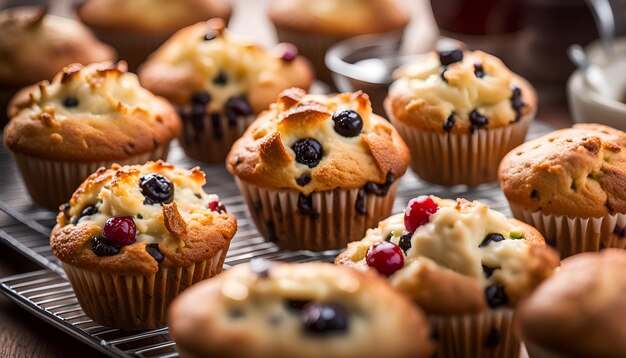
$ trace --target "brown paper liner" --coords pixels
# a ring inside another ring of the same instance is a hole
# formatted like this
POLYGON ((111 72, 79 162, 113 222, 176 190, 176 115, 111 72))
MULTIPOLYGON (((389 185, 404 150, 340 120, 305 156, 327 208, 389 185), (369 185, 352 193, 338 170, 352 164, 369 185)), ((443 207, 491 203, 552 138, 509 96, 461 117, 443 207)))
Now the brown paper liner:
POLYGON ((543 235, 547 242, 551 244, 557 248, 562 258, 570 256, 578 253, 590 251, 598 251, 603 248, 626 248, 626 238, 622 238, 612 233, 616 227, 623 228, 626 224, 626 214, 619 213, 596 218, 592 217, 588 218, 560 216, 543 214, 539 211, 532 212, 509 202, 514 217, 535 227, 543 235))
POLYGON ((448 133, 430 133, 404 124, 387 111, 391 122, 396 128, 409 147, 411 154, 410 168, 419 176, 426 181, 443 185, 453 185, 462 184, 473 186, 497 180, 498 166, 503 157, 514 148, 523 143, 534 114, 522 117, 519 121, 502 128, 484 129, 479 129, 471 133, 460 134, 448 133))
POLYGON ((163 43, 169 39, 172 34, 144 34, 128 32, 115 32, 117 31, 95 29, 91 28, 99 40, 112 46, 118 51, 118 59, 126 61, 128 65, 129 70, 135 72, 141 63, 142 64, 152 52, 156 51, 163 43))
POLYGON ((263 237, 268 241, 273 242, 282 248, 292 250, 300 249, 318 251, 343 248, 350 242, 362 239, 369 228, 377 227, 377 223, 390 215, 398 185, 398 181, 393 183, 385 196, 377 196, 373 194, 365 194, 364 199, 365 215, 358 213, 355 206, 360 189, 345 190, 337 189, 331 191, 315 192, 311 194, 313 207, 320 216, 316 218, 300 213, 297 207, 299 192, 292 190, 268 189, 255 186, 236 179, 238 185, 257 228, 263 237))
POLYGON ((154 329, 166 325, 167 308, 177 295, 185 289, 200 281, 214 276, 221 272, 228 247, 224 247, 213 257, 196 263, 186 267, 174 268, 166 268, 160 267, 156 273, 150 276, 128 275, 119 275, 90 271, 63 263, 64 268, 75 292, 78 300, 83 310, 90 318, 99 323, 108 326, 128 330, 154 329))
POLYGON ((436 357, 445 358, 465 357, 518 358, 520 354, 520 342, 514 332, 513 321, 514 310, 508 308, 488 310, 479 313, 455 316, 436 316, 432 315, 428 317, 433 331, 437 339, 437 345, 436 357))
POLYGON ((87 177, 101 167, 109 167, 116 162, 121 165, 136 164, 142 164, 150 160, 167 159, 169 144, 159 147, 154 151, 123 160, 113 161, 103 161, 86 163, 80 162, 64 162, 39 159, 13 152, 13 154, 26 186, 33 200, 37 204, 52 210, 58 210, 59 206, 68 201, 73 193, 87 177))
POLYGON ((228 118, 223 114, 219 115, 218 123, 219 130, 216 131, 211 113, 207 112, 203 118, 201 131, 196 130, 191 120, 184 119, 189 118, 190 106, 175 106, 183 121, 183 125, 181 133, 179 137, 179 143, 183 148, 188 157, 207 163, 224 163, 233 143, 240 138, 251 123, 256 119, 256 115, 242 116, 238 116, 235 121, 235 126, 230 126, 228 118))
POLYGON ((556 352, 551 351, 539 346, 537 346, 527 342, 524 342, 529 358, 571 358, 571 355, 563 354, 556 352))

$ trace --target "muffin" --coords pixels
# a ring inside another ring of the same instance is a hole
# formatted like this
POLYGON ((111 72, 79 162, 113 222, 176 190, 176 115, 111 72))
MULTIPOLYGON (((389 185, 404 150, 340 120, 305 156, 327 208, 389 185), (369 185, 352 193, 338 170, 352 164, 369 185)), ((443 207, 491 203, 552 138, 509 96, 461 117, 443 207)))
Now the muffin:
POLYGON ((544 244, 542 236, 533 228, 514 219, 510 219, 477 201, 441 199, 433 196, 421 196, 410 201, 404 212, 383 220, 360 241, 349 244, 347 249, 336 258, 336 263, 364 271, 376 272, 387 277, 392 286, 410 296, 427 314, 438 341, 437 357, 519 357, 520 347, 519 340, 512 330, 512 320, 515 308, 519 301, 552 273, 559 263, 558 254, 544 244))
POLYGON ((301 0, 271 0, 268 16, 276 28, 278 37, 280 41, 296 44, 303 55, 313 62, 317 78, 334 87, 330 70, 326 67, 324 58, 327 51, 333 44, 351 37, 370 34, 387 33, 400 39, 403 31, 410 20, 409 16, 410 12, 403 2, 398 0, 319 0, 315 1, 301 0))
POLYGON ((52 77, 70 63, 77 63, 88 64, 94 62, 115 60, 116 54, 112 48, 98 41, 92 33, 79 22, 70 19, 48 14, 45 7, 19 7, 0 11, 0 60, 0 129, 8 122, 7 111, 8 103, 18 90, 24 87, 52 77))
POLYGON ((292 86, 308 89, 312 81, 312 74, 308 62, 297 55, 297 50, 291 45, 281 44, 274 48, 275 54, 227 32, 221 19, 214 19, 182 29, 154 53, 140 70, 140 80, 143 85, 157 94, 165 97, 174 104, 183 120, 183 131, 179 141, 188 157, 209 163, 223 163, 231 146, 242 134, 258 113, 266 109, 281 91, 292 86))
POLYGON ((577 124, 573 128, 558 130, 526 143, 511 151, 503 160, 499 169, 500 184, 515 217, 536 227, 545 237, 547 241, 558 249, 562 257, 586 251, 597 251, 607 247, 626 248, 626 242, 626 141, 626 133, 612 128, 596 124, 577 124))
POLYGON ((411 169, 426 181, 443 185, 463 184, 473 186, 497 180, 498 164, 507 152, 523 142, 536 110, 536 94, 531 85, 520 77, 512 73, 499 59, 480 51, 451 50, 427 54, 419 61, 401 68, 395 74, 398 78, 390 87, 388 96, 385 101, 385 108, 389 117, 411 149, 411 169))
POLYGON ((142 163, 148 160, 166 159, 170 142, 177 136, 180 130, 180 120, 174 108, 164 99, 156 96, 140 86, 135 74, 126 72, 125 62, 115 63, 96 63, 85 66, 73 64, 66 67, 49 83, 45 81, 20 91, 13 99, 9 110, 10 122, 4 130, 4 143, 12 151, 27 188, 35 203, 51 209, 57 209, 60 204, 67 202, 75 189, 89 175, 102 166, 109 166, 113 163, 124 164, 142 163))
POLYGON ((561 268, 556 275, 539 286, 537 290, 520 305, 516 319, 516 325, 531 358, 592 357, 626 357, 626 347, 623 343, 626 336, 626 327, 623 323, 626 319, 626 302, 623 297, 626 292, 626 280, 621 270, 626 268, 626 252, 619 249, 608 249, 598 253, 583 253, 564 260, 561 268))
POLYGON ((361 239, 368 228, 390 214, 400 178, 408 167, 408 149, 392 125, 382 118, 372 113, 368 96, 361 92, 332 95, 308 95, 299 89, 292 88, 281 93, 277 101, 253 123, 240 140, 235 143, 227 159, 227 169, 234 175, 257 228, 266 240, 277 243, 280 247, 291 250, 302 249, 319 251, 344 247, 348 242, 361 239))
POLYGON ((434 347, 429 338, 428 324, 421 310, 411 304, 410 300, 391 288, 385 281, 372 275, 324 263, 287 264, 256 259, 249 264, 240 265, 183 293, 172 305, 169 315, 170 333, 175 341, 182 357, 414 357, 430 357, 434 347))
POLYGON ((92 175, 77 189, 69 203, 63 206, 50 240, 53 253, 61 261, 82 308, 89 317, 101 324, 127 330, 150 329, 165 325, 165 311, 176 295, 191 285, 220 273, 228 248, 237 227, 235 218, 227 212, 217 195, 204 193, 202 187, 205 183, 205 174, 198 168, 183 170, 158 160, 141 165, 125 166, 114 165, 109 169, 102 168, 92 175))
POLYGON ((119 52, 121 59, 127 61, 131 69, 135 69, 155 50, 177 31, 187 26, 216 17, 223 18, 227 23, 231 14, 231 6, 229 0, 132 0, 85 0, 76 7, 76 14, 81 21, 92 29, 101 40, 114 46, 119 52))

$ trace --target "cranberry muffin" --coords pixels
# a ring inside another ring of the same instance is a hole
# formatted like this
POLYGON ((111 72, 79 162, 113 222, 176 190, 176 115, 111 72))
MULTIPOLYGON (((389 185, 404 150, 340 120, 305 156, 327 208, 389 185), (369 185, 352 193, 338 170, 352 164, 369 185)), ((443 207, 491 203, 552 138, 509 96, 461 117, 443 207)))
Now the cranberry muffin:
POLYGON ((626 206, 626 133, 606 126, 595 124, 578 124, 571 128, 559 130, 523 144, 511 151, 503 160, 499 169, 500 184, 515 217, 536 227, 550 243, 557 247, 563 257, 586 251, 596 251, 608 247, 625 248, 626 206))
POLYGON ((140 86, 136 76, 127 72, 125 62, 115 63, 96 63, 85 66, 74 64, 65 67, 50 83, 45 81, 20 91, 12 101, 9 113, 11 121, 4 131, 4 143, 12 152, 27 188, 34 202, 50 209, 57 209, 60 204, 67 202, 77 186, 101 166, 109 166, 113 163, 124 164, 135 164, 167 157, 170 142, 177 136, 180 129, 180 119, 171 105, 140 86))
POLYGON ((76 7, 76 15, 85 24, 92 29, 101 40, 114 46, 119 52, 120 58, 128 62, 131 69, 135 69, 155 50, 177 31, 187 26, 216 17, 224 19, 227 23, 231 15, 231 6, 228 0, 111 0, 84 0, 76 7))
POLYGON ((257 227, 265 239, 277 243, 281 248, 291 249, 324 250, 338 248, 362 237, 368 228, 390 214, 397 189, 397 181, 405 172, 408 166, 408 149, 394 128, 384 119, 372 113, 368 96, 361 92, 332 95, 307 95, 302 90, 293 88, 282 92, 275 103, 254 122, 239 141, 234 144, 227 158, 227 168, 235 177, 257 227))
POLYGON ((93 62, 112 61, 116 59, 116 53, 112 48, 98 41, 94 35, 84 26, 79 22, 71 19, 48 14, 45 7, 14 7, 0 12, 0 60, 0 128, 8 122, 7 111, 8 103, 18 90, 24 87, 53 77, 65 66, 71 63, 77 63, 88 64, 93 62))
POLYGON ((242 264, 198 285, 183 293, 173 304, 169 313, 170 333, 183 357, 392 357, 431 357, 434 346, 430 340, 428 324, 420 309, 378 277, 325 263, 287 264, 256 259, 249 264, 242 264))
POLYGON ((395 74, 397 78, 390 87, 388 96, 385 101, 385 108, 389 117, 411 149, 411 169, 423 179, 436 184, 449 185, 463 184, 473 186, 497 180, 497 166, 506 153, 523 142, 536 110, 537 103, 535 91, 529 83, 513 73, 497 58, 480 51, 463 51, 456 49, 449 51, 434 52, 424 56, 418 61, 400 68, 395 74))
POLYGON ((411 200, 403 213, 394 215, 380 222, 377 228, 370 229, 361 241, 349 244, 347 249, 337 257, 336 263, 364 271, 376 272, 386 277, 393 286, 411 297, 428 315, 438 340, 437 357, 519 357, 520 343, 512 328, 513 313, 519 301, 550 275, 559 264, 558 254, 545 245, 540 234, 533 228, 514 219, 510 219, 477 201, 441 199, 433 196, 422 196, 411 200))
POLYGON ((231 146, 242 134, 258 113, 268 108, 282 90, 294 86, 308 89, 313 79, 309 64, 301 57, 297 56, 297 50, 293 45, 279 44, 271 51, 260 48, 248 41, 228 32, 222 20, 214 19, 182 29, 152 55, 140 70, 140 79, 143 85, 157 94, 165 97, 174 104, 183 120, 183 131, 179 140, 188 157, 210 163, 222 163, 231 146))
POLYGON ((187 171, 159 161, 131 166, 113 165, 111 169, 102 168, 92 175, 77 189, 69 203, 63 206, 50 240, 53 253, 61 261, 82 308, 89 317, 102 324, 127 330, 150 329, 165 325, 165 310, 177 294, 197 282, 213 276, 220 272, 231 240, 237 228, 236 219, 226 212, 217 195, 204 193, 202 187, 205 183, 205 174, 198 167, 187 171))

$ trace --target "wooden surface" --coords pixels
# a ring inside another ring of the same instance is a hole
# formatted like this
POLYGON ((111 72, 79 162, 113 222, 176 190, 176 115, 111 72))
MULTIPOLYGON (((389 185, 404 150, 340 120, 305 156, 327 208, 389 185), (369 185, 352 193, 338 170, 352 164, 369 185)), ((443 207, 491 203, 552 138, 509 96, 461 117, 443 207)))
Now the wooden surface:
MULTIPOLYGON (((0 294, 0 358, 11 357, 94 357, 103 356, 95 350, 83 344, 35 317, 11 302, 4 296, 0 294)), ((235 32, 253 36, 259 42, 267 45, 275 41, 275 37, 266 19, 259 15, 264 12, 265 1, 253 0, 238 0, 234 2, 238 10, 231 24, 235 32)), ((537 117, 559 128, 571 125, 565 99, 565 90, 564 85, 545 87, 540 84, 534 84, 538 87, 540 100, 539 111, 537 117)), ((9 248, 0 243, 0 277, 31 271, 39 268, 23 257, 15 253, 9 248)), ((429 21, 419 22, 415 26, 422 29, 429 21)), ((11 1, 0 0, 0 5, 5 4, 11 1)), ((59 2, 55 2, 55 8, 59 8, 59 2)))

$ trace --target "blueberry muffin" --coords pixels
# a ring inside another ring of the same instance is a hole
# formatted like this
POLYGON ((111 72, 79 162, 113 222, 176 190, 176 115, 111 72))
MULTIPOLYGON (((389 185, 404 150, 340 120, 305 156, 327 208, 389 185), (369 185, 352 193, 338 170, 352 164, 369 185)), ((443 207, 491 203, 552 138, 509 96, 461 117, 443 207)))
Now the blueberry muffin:
POLYGON ((89 317, 104 325, 130 330, 155 328, 165 324, 165 314, 167 307, 177 294, 197 282, 213 276, 221 272, 226 253, 237 226, 235 218, 227 212, 217 195, 204 193, 202 187, 205 183, 205 174, 198 167, 187 171, 160 161, 131 166, 113 165, 111 169, 102 168, 92 175, 77 189, 69 203, 63 206, 50 240, 53 253, 61 261, 82 308, 89 317))
POLYGON ((383 357, 430 357, 434 347, 429 338, 428 324, 421 310, 378 277, 325 263, 287 264, 256 259, 249 264, 240 265, 183 293, 173 304, 169 313, 170 333, 183 357, 383 357))
POLYGON ((325 65, 324 58, 327 51, 333 44, 352 37, 361 35, 387 33, 400 41, 404 29, 409 21, 410 10, 400 0, 318 0, 314 1, 302 0, 271 0, 268 16, 276 28, 278 37, 280 41, 296 44, 303 55, 313 62, 317 78, 333 86, 333 81, 330 70, 325 65))
POLYGON ((154 53, 140 70, 140 80, 145 87, 170 100, 176 107, 183 121, 183 131, 179 141, 188 157, 210 163, 222 163, 231 146, 242 134, 258 113, 266 109, 281 91, 292 86, 308 89, 312 81, 312 73, 308 63, 297 55, 297 49, 292 45, 280 44, 270 52, 228 32, 220 19, 213 19, 186 28, 180 31, 154 53))
POLYGON ((83 0, 76 9, 76 15, 81 21, 92 29, 101 40, 112 45, 119 51, 121 59, 127 61, 131 69, 135 69, 155 50, 177 31, 187 26, 216 17, 221 18, 228 22, 231 15, 230 0, 83 0))
POLYGON ((70 19, 48 14, 45 7, 18 7, 0 11, 0 62, 0 126, 4 126, 8 122, 7 109, 9 101, 19 89, 46 79, 50 79, 65 66, 71 63, 77 63, 88 64, 93 62, 110 61, 115 60, 116 54, 112 48, 98 41, 92 33, 84 26, 80 22, 70 19))
POLYGON ((619 249, 608 249, 598 253, 584 253, 565 259, 559 272, 545 282, 526 300, 520 306, 516 320, 516 325, 531 358, 598 357, 626 357, 626 347, 623 343, 626 332, 626 327, 623 323, 626 318, 626 302, 623 297, 626 292, 626 280, 621 270, 626 268, 626 251, 619 249))
POLYGON ((477 201, 441 199, 433 196, 421 196, 411 200, 403 213, 394 215, 380 222, 377 228, 370 229, 361 241, 349 244, 347 249, 337 257, 336 263, 364 271, 377 272, 388 279, 392 286, 410 296, 428 315, 438 340, 438 357, 519 357, 520 342, 512 331, 512 320, 515 308, 519 301, 552 273, 559 263, 558 254, 544 244, 542 236, 533 228, 514 219, 510 219, 477 201))
POLYGON ((579 124, 571 128, 559 130, 525 143, 511 151, 503 160, 499 169, 500 184, 515 217, 536 227, 550 243, 556 246, 563 257, 586 251, 597 251, 606 247, 626 248, 626 202, 626 132, 596 124, 579 124))
POLYGON ((394 128, 384 119, 372 113, 368 96, 361 92, 332 95, 307 95, 302 90, 293 88, 282 92, 275 103, 254 122, 239 141, 235 142, 227 159, 227 169, 235 176, 254 222, 265 239, 277 243, 281 248, 292 249, 325 250, 343 247, 349 242, 362 238, 368 228, 390 214, 397 189, 397 182, 408 167, 408 149, 394 128))
POLYGON ((28 190, 35 203, 51 209, 57 209, 60 204, 67 202, 75 189, 89 175, 102 166, 109 166, 113 163, 124 164, 134 164, 166 158, 170 142, 177 136, 180 130, 180 119, 171 105, 164 99, 156 96, 140 86, 135 74, 126 72, 125 63, 96 63, 86 66, 75 64, 67 66, 49 83, 45 81, 20 91, 13 99, 9 110, 10 122, 4 130, 4 143, 12 151, 28 190))
POLYGON ((401 68, 396 72, 397 80, 391 85, 385 104, 387 114, 411 149, 411 169, 426 181, 444 185, 464 184, 472 186, 497 180, 497 166, 506 153, 523 142, 536 110, 536 94, 531 85, 520 77, 514 74, 497 58, 480 51, 463 51, 457 49, 425 55, 421 60, 401 68))

